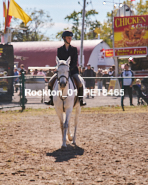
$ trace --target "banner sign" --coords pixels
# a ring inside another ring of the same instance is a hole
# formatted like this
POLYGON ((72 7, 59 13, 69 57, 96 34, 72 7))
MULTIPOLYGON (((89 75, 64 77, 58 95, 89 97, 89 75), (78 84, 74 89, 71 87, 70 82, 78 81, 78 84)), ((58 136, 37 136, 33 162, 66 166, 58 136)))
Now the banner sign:
POLYGON ((105 57, 113 57, 113 49, 105 49, 105 57))
POLYGON ((138 16, 132 16, 118 17, 114 17, 114 47, 117 48, 131 47, 144 46, 148 46, 148 15, 142 15, 138 16))
POLYGON ((132 56, 137 55, 147 55, 147 47, 138 47, 136 48, 118 48, 120 49, 115 48, 115 56, 125 56, 130 55, 128 56, 134 55, 132 56))

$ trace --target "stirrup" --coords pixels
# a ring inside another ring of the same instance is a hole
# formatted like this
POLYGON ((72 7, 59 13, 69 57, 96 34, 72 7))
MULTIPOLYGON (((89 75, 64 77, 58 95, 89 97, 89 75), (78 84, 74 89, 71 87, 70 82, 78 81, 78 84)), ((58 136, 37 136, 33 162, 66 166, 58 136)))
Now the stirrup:
POLYGON ((53 100, 51 99, 48 101, 43 102, 47 105, 51 105, 54 106, 53 100))
POLYGON ((83 99, 78 100, 80 101, 80 106, 85 106, 86 104, 86 102, 83 102, 83 99))

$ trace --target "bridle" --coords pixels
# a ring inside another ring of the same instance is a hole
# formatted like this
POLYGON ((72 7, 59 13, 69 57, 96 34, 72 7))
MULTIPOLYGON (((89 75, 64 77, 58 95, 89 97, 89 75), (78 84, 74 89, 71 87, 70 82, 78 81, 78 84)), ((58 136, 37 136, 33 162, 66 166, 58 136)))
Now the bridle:
MULTIPOLYGON (((69 78, 69 70, 68 73, 68 77, 64 76, 66 75, 61 75, 58 79, 58 70, 57 72, 57 80, 58 84, 60 84, 60 80, 63 76, 66 80, 66 85, 67 85, 69 78)), ((58 66, 64 65, 69 67, 69 66, 63 63, 58 66)))
MULTIPOLYGON (((67 77, 63 75, 61 75, 58 79, 58 70, 57 73, 57 81, 60 86, 60 78, 62 78, 62 77, 66 78, 66 85, 64 86, 66 86, 69 80, 69 75, 70 77, 69 72, 68 70, 68 77, 67 77)), ((62 100, 63 104, 63 112, 65 112, 64 104, 64 100, 66 100, 68 96, 68 93, 67 96, 64 97, 64 98, 61 96, 58 97, 62 100)), ((63 65, 70 67, 69 66, 63 63, 58 66, 63 65)), ((69 90, 70 88, 70 82, 69 84, 69 90)), ((62 92, 63 94, 63 89, 62 92)))

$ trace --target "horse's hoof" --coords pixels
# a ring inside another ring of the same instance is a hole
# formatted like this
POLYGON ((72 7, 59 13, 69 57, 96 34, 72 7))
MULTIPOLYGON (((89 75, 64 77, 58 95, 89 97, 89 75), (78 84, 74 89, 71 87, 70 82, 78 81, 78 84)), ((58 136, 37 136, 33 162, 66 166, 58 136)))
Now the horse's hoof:
POLYGON ((76 146, 76 143, 74 142, 72 142, 72 145, 76 146))
POLYGON ((62 150, 66 150, 67 148, 67 146, 62 146, 61 148, 62 150))

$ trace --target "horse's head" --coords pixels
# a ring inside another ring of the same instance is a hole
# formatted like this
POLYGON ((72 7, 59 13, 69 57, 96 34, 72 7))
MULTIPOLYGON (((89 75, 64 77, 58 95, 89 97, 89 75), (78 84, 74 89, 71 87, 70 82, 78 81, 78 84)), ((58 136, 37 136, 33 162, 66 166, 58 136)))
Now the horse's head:
POLYGON ((59 60, 58 56, 57 58, 56 56, 56 62, 58 67, 57 72, 58 82, 60 86, 61 89, 64 89, 68 81, 69 75, 69 66, 71 58, 70 57, 66 60, 68 61, 63 60, 59 60))

